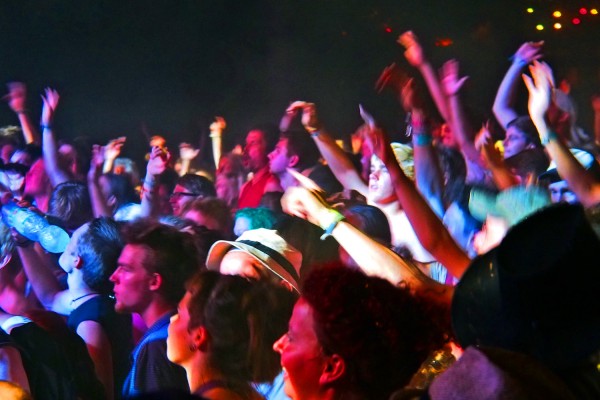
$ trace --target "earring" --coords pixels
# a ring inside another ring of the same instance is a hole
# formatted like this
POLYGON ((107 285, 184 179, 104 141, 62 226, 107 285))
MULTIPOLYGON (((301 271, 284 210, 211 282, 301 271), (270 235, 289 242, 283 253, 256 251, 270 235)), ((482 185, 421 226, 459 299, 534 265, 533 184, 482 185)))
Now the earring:
POLYGON ((195 352, 197 350, 197 346, 194 344, 190 344, 189 349, 191 350, 189 351, 195 352))

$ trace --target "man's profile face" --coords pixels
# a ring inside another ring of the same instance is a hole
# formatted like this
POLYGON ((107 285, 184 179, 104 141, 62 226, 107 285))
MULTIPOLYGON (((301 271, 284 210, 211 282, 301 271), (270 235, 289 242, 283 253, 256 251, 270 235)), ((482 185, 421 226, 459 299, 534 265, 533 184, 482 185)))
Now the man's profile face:
POLYGON ((246 137, 246 142, 243 153, 243 161, 246 168, 253 172, 256 172, 268 164, 266 139, 263 132, 259 130, 251 130, 246 137))
POLYGON ((275 175, 283 173, 288 167, 290 162, 290 158, 288 155, 288 139, 280 139, 275 148, 268 156, 269 160, 269 165, 271 173, 275 174, 275 175))
POLYGON ((152 256, 152 252, 147 246, 132 244, 127 244, 123 249, 119 258, 117 268, 110 278, 110 281, 114 283, 114 291, 116 303, 114 308, 118 312, 142 312, 151 301, 152 297, 152 292, 151 287, 155 278, 154 274, 150 273, 145 267, 145 263, 150 262, 152 256))

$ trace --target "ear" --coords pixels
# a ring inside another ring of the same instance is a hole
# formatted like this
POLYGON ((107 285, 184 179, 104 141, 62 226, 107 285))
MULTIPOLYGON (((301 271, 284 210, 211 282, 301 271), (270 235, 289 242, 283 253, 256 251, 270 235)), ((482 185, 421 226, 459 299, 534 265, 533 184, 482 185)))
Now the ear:
POLYGON ((336 354, 325 357, 323 370, 319 379, 319 384, 322 386, 328 386, 341 381, 344 375, 345 371, 345 362, 342 357, 336 354))
POLYGON ((153 273, 149 283, 149 288, 151 291, 155 291, 159 290, 162 284, 162 277, 161 275, 157 273, 153 273))
POLYGON ((194 347, 203 352, 208 352, 208 332, 204 326, 200 326, 190 330, 190 334, 191 342, 194 346, 194 347))
POLYGON ((293 167, 297 165, 299 161, 299 159, 298 155, 292 155, 289 160, 288 165, 289 168, 293 167))
POLYGON ((83 266, 83 262, 80 256, 74 256, 74 267, 77 269, 81 269, 83 266))

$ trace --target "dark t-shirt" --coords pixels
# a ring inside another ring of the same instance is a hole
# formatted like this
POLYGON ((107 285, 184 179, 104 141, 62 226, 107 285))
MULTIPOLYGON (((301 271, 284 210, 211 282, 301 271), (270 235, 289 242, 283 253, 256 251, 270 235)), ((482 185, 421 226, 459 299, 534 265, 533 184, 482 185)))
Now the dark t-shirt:
POLYGON ((131 315, 120 314, 116 313, 114 306, 114 300, 104 295, 91 298, 69 314, 68 323, 69 328, 75 333, 79 324, 85 321, 93 321, 99 323, 108 337, 111 346, 113 367, 114 385, 114 398, 117 399, 121 397, 121 389, 130 367, 129 358, 133 345, 131 319, 131 315))
POLYGON ((126 379, 123 389, 123 398, 129 398, 146 393, 150 393, 165 390, 180 390, 184 392, 189 392, 189 388, 185 370, 180 366, 170 362, 167 357, 166 338, 167 340, 169 322, 170 318, 175 312, 173 311, 163 316, 150 327, 136 346, 132 354, 132 367, 126 379))
POLYGON ((68 350, 64 347, 49 334, 33 322, 29 322, 12 329, 10 335, 20 350, 23 361, 23 365, 28 378, 32 395, 36 400, 45 399, 67 400, 72 399, 104 399, 104 392, 102 386, 93 373, 93 366, 82 340, 74 334, 71 338, 64 338, 70 344, 68 350))

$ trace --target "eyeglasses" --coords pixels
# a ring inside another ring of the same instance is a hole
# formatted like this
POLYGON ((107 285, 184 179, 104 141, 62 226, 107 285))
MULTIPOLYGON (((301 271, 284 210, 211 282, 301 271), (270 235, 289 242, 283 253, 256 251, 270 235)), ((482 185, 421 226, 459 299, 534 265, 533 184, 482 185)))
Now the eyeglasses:
POLYGON ((199 194, 187 192, 174 192, 168 197, 171 199, 175 199, 179 198, 183 196, 197 197, 200 196, 199 194))

